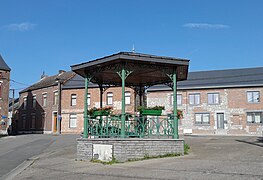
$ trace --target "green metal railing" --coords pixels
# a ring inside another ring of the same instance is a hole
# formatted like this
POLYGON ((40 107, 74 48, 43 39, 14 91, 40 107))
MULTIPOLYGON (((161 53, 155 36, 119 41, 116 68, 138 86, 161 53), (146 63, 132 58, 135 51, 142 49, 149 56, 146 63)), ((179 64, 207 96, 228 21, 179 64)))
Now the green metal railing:
MULTIPOLYGON (((148 138, 155 137, 160 137, 164 136, 168 137, 172 137, 174 132, 173 123, 173 116, 138 116, 130 114, 125 114, 125 126, 124 124, 125 137, 132 137, 143 138, 150 137, 148 138)), ((88 132, 88 138, 99 138, 122 137, 122 131, 121 133, 122 123, 122 115, 108 115, 110 116, 105 116, 89 117, 87 126, 88 132)))

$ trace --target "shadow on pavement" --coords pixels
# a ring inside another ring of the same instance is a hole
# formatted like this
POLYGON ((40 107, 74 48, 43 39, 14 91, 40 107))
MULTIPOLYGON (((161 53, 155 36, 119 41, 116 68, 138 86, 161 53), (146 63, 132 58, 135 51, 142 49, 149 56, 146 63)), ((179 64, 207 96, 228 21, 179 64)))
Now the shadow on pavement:
POLYGON ((257 140, 259 143, 263 143, 263 137, 258 137, 257 140))
POLYGON ((249 144, 261 147, 263 147, 263 137, 259 137, 258 136, 257 141, 254 142, 242 140, 235 140, 235 141, 249 144))

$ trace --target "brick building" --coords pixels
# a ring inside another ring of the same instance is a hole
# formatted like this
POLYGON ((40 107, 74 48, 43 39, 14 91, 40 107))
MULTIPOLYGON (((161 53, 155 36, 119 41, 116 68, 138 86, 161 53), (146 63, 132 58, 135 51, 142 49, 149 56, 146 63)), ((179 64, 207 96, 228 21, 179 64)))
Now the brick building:
POLYGON ((7 133, 8 123, 8 116, 9 98, 10 78, 10 72, 11 70, 4 60, 0 54, 0 134, 5 134, 7 133))
MULTIPOLYGON (((62 102, 63 100, 62 107, 62 123, 61 133, 81 133, 83 130, 84 116, 83 118, 84 110, 84 96, 85 92, 84 85, 84 78, 76 74, 75 77, 69 80, 62 88, 62 102)), ((113 107, 113 114, 121 114, 121 87, 103 87, 102 103, 102 107, 109 106, 113 107)), ((89 83, 88 99, 87 101, 88 105, 88 109, 95 107, 98 108, 100 107, 100 89, 97 84, 89 83)), ((134 114, 134 107, 135 97, 133 89, 126 87, 125 95, 126 101, 126 112, 134 114)))
MULTIPOLYGON (((193 134, 240 134, 261 135, 263 129, 262 125, 263 113, 263 76, 263 68, 252 68, 210 71, 190 72, 187 80, 178 82, 178 93, 177 97, 178 109, 183 110, 184 118, 179 120, 179 127, 180 133, 193 134)), ((56 76, 46 77, 39 82, 20 92, 19 129, 20 132, 31 132, 56 133, 56 127, 58 107, 56 100, 58 89, 57 77, 62 75, 54 75, 56 76), (26 107, 23 106, 26 102, 26 107)), ((84 79, 72 72, 64 72, 63 79, 68 79, 62 83, 61 92, 61 133, 80 133, 83 131, 84 91, 84 79)), ((172 92, 171 88, 165 85, 156 85, 147 89, 147 106, 164 105, 165 109, 164 115, 171 113, 173 106, 172 92)), ((121 112, 121 87, 103 87, 102 106, 113 106, 115 115, 121 112)), ((100 107, 100 90, 98 85, 90 83, 88 95, 88 109, 95 107, 100 107)), ((136 100, 134 90, 126 87, 126 112, 134 114, 135 110, 134 103, 139 104, 136 100)))
MULTIPOLYGON (((184 81, 178 82, 177 102, 179 109, 183 110, 184 118, 179 121, 179 128, 181 133, 198 134, 239 134, 262 135, 263 128, 262 124, 263 114, 263 67, 257 68, 234 69, 226 70, 217 70, 211 71, 189 72, 188 80, 184 81)), ((147 91, 147 102, 148 106, 165 105, 166 114, 170 112, 172 108, 172 92, 171 88, 165 85, 151 86, 147 91)))
MULTIPOLYGON (((61 122, 59 131, 62 133, 81 133, 83 129, 84 94, 84 79, 78 75, 70 71, 71 72, 60 72, 59 74, 49 77, 43 76, 40 81, 20 92, 19 103, 19 112, 17 124, 17 133, 57 133, 58 127, 57 120, 61 110, 61 122), (58 80, 62 80, 61 91, 61 98, 59 98, 59 87, 58 80)), ((103 95, 103 107, 108 106, 112 106, 114 110, 113 113, 120 113, 121 107, 121 91, 119 87, 103 87, 104 92, 103 95)), ((90 88, 88 95, 88 107, 90 108, 95 107, 100 108, 100 90, 98 85, 90 83, 90 88)), ((131 88, 126 88, 126 112, 134 113, 134 92, 131 88)))
POLYGON ((75 75, 75 73, 62 71, 60 70, 57 75, 51 76, 42 75, 40 81, 25 89, 19 92, 19 107, 16 124, 16 128, 17 133, 57 133, 57 121, 60 110, 61 105, 60 90, 62 85, 75 75))

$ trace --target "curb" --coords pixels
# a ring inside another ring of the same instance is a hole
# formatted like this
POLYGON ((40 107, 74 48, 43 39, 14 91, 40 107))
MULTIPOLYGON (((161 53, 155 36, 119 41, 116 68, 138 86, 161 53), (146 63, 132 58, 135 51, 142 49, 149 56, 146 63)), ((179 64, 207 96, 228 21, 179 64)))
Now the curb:
POLYGON ((8 173, 1 177, 1 179, 6 180, 10 180, 14 179, 14 178, 28 167, 32 165, 33 164, 35 160, 31 160, 29 159, 25 161, 19 165, 14 169, 8 173))
POLYGON ((51 154, 55 152, 53 151, 51 152, 43 153, 39 155, 35 156, 33 156, 29 158, 15 168, 8 173, 4 175, 1 177, 0 178, 2 180, 10 180, 15 179, 15 177, 25 170, 27 168, 33 164, 33 163, 41 158, 42 158, 51 154))

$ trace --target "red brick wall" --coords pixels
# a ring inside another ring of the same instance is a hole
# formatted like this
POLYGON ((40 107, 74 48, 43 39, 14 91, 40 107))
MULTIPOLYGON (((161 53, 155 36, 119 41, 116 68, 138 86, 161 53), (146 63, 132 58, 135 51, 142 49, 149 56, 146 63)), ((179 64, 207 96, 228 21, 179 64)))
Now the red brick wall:
MULTIPOLYGON (((0 77, 1 88, 0 101, 0 115, 8 117, 8 113, 9 99, 9 89, 10 85, 9 81, 10 77, 10 73, 11 72, 7 71, 0 70, 2 77, 0 77)), ((3 119, 1 117, 0 121, 4 120, 2 121, 4 121, 3 125, 1 122, 0 125, 0 131, 6 131, 7 127, 7 119, 3 119)))
MULTIPOLYGON (((62 133, 80 133, 83 131, 83 127, 84 99, 84 89, 64 89, 62 92, 62 101, 63 99, 62 108, 62 127, 61 129, 62 133), (75 128, 70 128, 69 125, 69 120, 70 114, 77 114, 77 127, 75 128), (76 94, 77 96, 77 102, 76 106, 71 106, 71 94, 76 94)), ((107 93, 112 91, 113 95, 113 113, 116 114, 120 114, 121 112, 121 100, 122 96, 121 91, 121 87, 114 87, 107 89, 103 94, 103 107, 108 106, 106 103, 107 93)), ((99 88, 90 88, 87 93, 90 93, 90 97, 91 105, 87 108, 89 109, 93 107, 100 107, 100 92, 99 88)), ((126 112, 130 113, 134 113, 134 92, 133 90, 129 88, 125 88, 125 91, 130 91, 131 93, 131 103, 130 105, 126 105, 126 112)))
POLYGON ((53 87, 49 87, 28 92, 21 93, 19 99, 19 112, 18 127, 18 131, 39 131, 45 133, 51 133, 53 130, 53 125, 52 127, 53 121, 53 112, 57 112, 57 105, 54 105, 53 98, 54 100, 54 92, 58 90, 57 86, 51 86, 53 87), (32 119, 32 114, 36 114, 36 128, 34 129, 30 128, 31 123, 32 119), (43 94, 47 92, 47 106, 43 108, 43 94), (26 116, 26 129, 22 129, 22 116, 26 116), (27 107, 24 111, 23 106, 23 98, 27 96, 27 107), (33 98, 32 98, 35 94, 37 103, 36 108, 33 108, 32 103, 33 105, 33 98), (45 113, 46 115, 45 121, 42 121, 42 114, 45 113))

